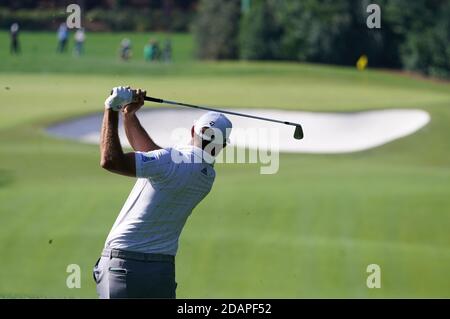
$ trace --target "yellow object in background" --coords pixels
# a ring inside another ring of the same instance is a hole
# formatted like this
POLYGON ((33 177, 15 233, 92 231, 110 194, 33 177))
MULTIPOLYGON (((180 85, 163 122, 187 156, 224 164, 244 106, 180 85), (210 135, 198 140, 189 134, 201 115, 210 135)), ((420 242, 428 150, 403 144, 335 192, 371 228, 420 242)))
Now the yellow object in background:
POLYGON ((367 66, 368 62, 368 57, 365 55, 361 55, 356 64, 357 69, 361 71, 365 70, 367 66))

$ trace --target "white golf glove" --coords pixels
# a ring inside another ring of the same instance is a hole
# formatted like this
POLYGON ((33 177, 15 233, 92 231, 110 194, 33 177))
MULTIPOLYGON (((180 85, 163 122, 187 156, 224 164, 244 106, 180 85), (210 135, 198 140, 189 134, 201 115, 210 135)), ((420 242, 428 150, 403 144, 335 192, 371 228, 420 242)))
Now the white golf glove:
POLYGON ((133 100, 133 93, 131 89, 126 87, 117 87, 113 88, 111 95, 105 100, 105 108, 107 109, 111 109, 114 111, 118 111, 124 106, 132 102, 133 100))

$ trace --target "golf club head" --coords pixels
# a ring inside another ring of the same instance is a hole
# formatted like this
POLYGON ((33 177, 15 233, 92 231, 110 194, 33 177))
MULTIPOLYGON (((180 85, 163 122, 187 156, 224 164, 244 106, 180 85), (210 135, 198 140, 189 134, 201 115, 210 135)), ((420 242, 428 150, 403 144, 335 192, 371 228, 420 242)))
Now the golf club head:
POLYGON ((304 139, 303 138, 304 136, 302 127, 300 125, 296 125, 295 127, 294 138, 298 140, 304 139))

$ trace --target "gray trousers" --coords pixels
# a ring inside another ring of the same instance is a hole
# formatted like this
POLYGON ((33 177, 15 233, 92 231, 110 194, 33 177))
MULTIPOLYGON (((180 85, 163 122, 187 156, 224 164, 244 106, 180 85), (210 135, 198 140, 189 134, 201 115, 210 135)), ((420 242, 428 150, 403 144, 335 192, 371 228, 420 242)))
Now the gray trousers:
POLYGON ((97 287, 97 293, 100 299, 119 298, 168 298, 172 299, 176 298, 175 265, 173 262, 159 261, 141 261, 119 258, 101 257, 94 267, 93 274, 97 287))

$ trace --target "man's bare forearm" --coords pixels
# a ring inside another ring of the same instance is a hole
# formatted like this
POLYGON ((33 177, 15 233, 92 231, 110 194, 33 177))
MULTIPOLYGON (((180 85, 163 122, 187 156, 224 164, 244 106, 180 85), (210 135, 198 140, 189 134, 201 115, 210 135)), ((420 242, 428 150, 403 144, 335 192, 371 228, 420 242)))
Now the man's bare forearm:
POLYGON ((156 150, 162 148, 156 144, 151 138, 142 126, 139 121, 135 113, 124 113, 123 118, 124 116, 124 126, 127 138, 132 148, 136 151, 146 152, 156 150))
POLYGON ((118 131, 118 120, 119 116, 118 112, 110 110, 105 110, 103 120, 100 143, 101 159, 101 166, 105 168, 113 168, 115 164, 120 162, 123 159, 124 155, 120 142, 118 131))

